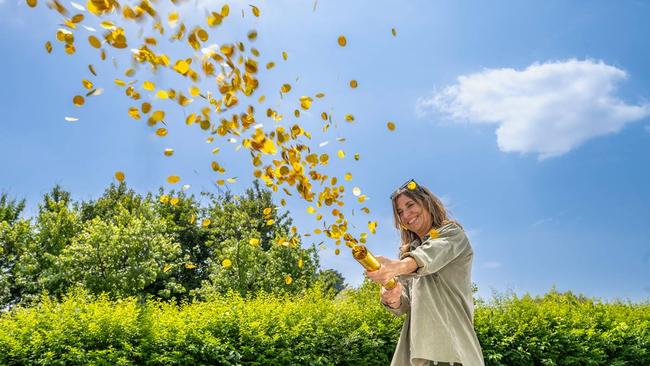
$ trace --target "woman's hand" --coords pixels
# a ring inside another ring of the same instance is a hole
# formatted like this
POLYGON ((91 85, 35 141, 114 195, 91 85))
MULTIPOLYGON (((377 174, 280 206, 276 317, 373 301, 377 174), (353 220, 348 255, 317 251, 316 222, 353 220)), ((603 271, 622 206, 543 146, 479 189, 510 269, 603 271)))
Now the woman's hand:
POLYGON ((373 281, 379 284, 383 285, 392 279, 399 275, 398 270, 400 264, 400 260, 392 260, 388 258, 381 256, 377 256, 376 259, 380 262, 381 266, 379 270, 373 271, 365 271, 366 275, 373 281))
POLYGON ((381 301, 390 307, 395 309, 401 307, 401 301, 402 285, 398 282, 396 286, 390 290, 388 290, 381 286, 381 301))

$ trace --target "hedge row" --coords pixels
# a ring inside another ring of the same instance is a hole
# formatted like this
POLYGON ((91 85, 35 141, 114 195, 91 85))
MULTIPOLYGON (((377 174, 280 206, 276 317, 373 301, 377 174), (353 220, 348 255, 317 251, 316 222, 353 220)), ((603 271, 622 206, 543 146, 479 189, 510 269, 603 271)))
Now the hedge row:
MULTIPOLYGON (((247 300, 233 293, 206 301, 178 305, 157 301, 139 301, 134 298, 111 300, 105 297, 93 297, 82 291, 74 292, 60 302, 44 299, 37 307, 17 308, 0 316, 0 365, 30 364, 43 365, 95 364, 100 365, 350 365, 389 365, 403 319, 394 317, 377 304, 377 287, 365 285, 358 289, 345 291, 334 299, 315 288, 300 296, 283 296, 261 295, 247 300)), ((606 303, 553 291, 541 298, 502 296, 487 303, 477 302, 475 325, 488 365, 650 365, 650 304, 606 303)))

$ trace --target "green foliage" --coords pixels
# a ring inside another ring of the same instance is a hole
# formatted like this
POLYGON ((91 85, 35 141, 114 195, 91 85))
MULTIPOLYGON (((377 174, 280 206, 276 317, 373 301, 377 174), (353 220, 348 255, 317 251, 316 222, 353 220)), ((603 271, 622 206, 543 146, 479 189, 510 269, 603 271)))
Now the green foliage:
POLYGON ((0 222, 7 222, 10 226, 19 219, 21 213, 25 207, 25 199, 18 202, 14 200, 10 200, 6 193, 2 193, 0 196, 0 222))
MULTIPOLYGON (((193 365, 385 365, 389 363, 404 319, 395 317, 379 305, 378 286, 366 281, 360 288, 343 290, 336 298, 329 296, 317 286, 301 294, 275 294, 261 293, 247 299, 234 290, 224 294, 215 293, 205 301, 179 304, 152 299, 142 302, 134 297, 111 301, 107 296, 93 296, 83 289, 75 291, 58 303, 45 296, 39 305, 26 308, 18 307, 0 316, 0 364, 70 364, 165 365, 170 364, 193 365)), ((604 303, 571 294, 552 291, 543 297, 500 296, 476 309, 475 326, 488 365, 650 365, 650 304, 604 303)))
POLYGON ((256 182, 253 188, 249 189, 240 197, 227 194, 218 197, 207 195, 212 200, 205 216, 210 220, 206 244, 214 249, 214 257, 208 259, 207 270, 209 279, 194 293, 204 298, 215 292, 223 294, 230 290, 234 290, 245 296, 250 293, 264 292, 275 293, 298 293, 311 286, 316 281, 316 274, 319 265, 316 248, 301 248, 300 239, 295 233, 296 229, 291 227, 291 220, 287 212, 281 214, 278 207, 273 203, 270 190, 262 190, 256 182), (233 265, 225 268, 222 264, 224 259, 229 259, 233 265), (250 243, 250 239, 258 239, 259 243, 254 245, 250 243), (292 281, 288 286, 285 280, 289 275, 292 281), (264 214, 264 210, 270 210, 269 214, 264 214))
POLYGON ((650 303, 636 304, 619 302, 607 303, 575 295, 571 292, 559 293, 554 289, 542 297, 532 297, 528 295, 519 298, 515 295, 495 297, 493 304, 480 306, 475 313, 475 327, 484 352, 487 365, 650 365, 650 303))
POLYGON ((179 246, 163 235, 165 222, 151 214, 145 214, 131 214, 123 207, 119 205, 114 209, 115 213, 109 219, 103 220, 97 217, 85 222, 83 229, 74 239, 72 243, 64 249, 57 259, 57 267, 62 269, 65 282, 69 284, 79 284, 96 294, 104 292, 114 297, 123 297, 142 294, 147 287, 166 275, 163 270, 165 266, 173 263, 179 252, 179 246))
POLYGON ((105 295, 94 299, 83 291, 77 291, 58 304, 45 298, 38 307, 14 309, 0 318, 0 364, 138 364, 161 365, 165 364, 274 365, 388 365, 396 342, 402 320, 391 315, 378 304, 378 289, 347 290, 345 296, 334 299, 324 295, 322 289, 315 287, 301 295, 273 295, 259 292, 254 298, 246 299, 234 291, 212 297, 207 301, 177 305, 152 299, 141 305, 135 297, 111 302, 105 295), (372 302, 366 299, 372 293, 372 302))
POLYGON ((321 285, 324 291, 336 295, 346 288, 345 280, 342 274, 336 270, 330 269, 322 270, 318 273, 317 280, 321 285))
POLYGON ((30 220, 19 218, 25 202, 10 201, 4 193, 0 198, 0 307, 34 303, 44 293, 59 299, 73 287, 81 286, 95 294, 106 293, 113 298, 135 295, 144 298, 148 296, 177 301, 235 290, 244 296, 262 291, 272 293, 300 293, 314 284, 319 266, 316 248, 303 248, 288 213, 274 205, 270 191, 256 184, 240 197, 227 193, 218 196, 206 194, 208 204, 200 205, 193 196, 174 191, 142 196, 122 183, 110 185, 99 199, 73 203, 70 193, 57 186, 44 196, 36 217, 30 220), (221 264, 227 257, 233 265, 226 268, 221 264), (252 238, 260 240, 256 245, 249 244, 252 238))

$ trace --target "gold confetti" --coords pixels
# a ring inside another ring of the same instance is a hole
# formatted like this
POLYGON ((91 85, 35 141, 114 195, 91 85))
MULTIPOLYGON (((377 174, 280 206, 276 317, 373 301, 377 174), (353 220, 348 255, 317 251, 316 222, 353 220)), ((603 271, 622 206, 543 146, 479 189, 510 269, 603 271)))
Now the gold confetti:
POLYGON ((285 62, 288 58, 288 55, 286 51, 283 51, 282 53, 282 57, 285 62))
POLYGON ((352 174, 348 172, 348 173, 345 174, 344 178, 347 182, 348 181, 352 180, 352 174))
POLYGON ((51 53, 52 51, 52 45, 50 41, 47 41, 45 44, 45 48, 47 52, 47 53, 51 53))
POLYGON ((101 43, 99 39, 93 35, 91 35, 88 37, 88 41, 91 46, 97 49, 101 48, 101 43))
POLYGON ((189 269, 193 269, 197 268, 196 264, 192 263, 193 262, 189 262, 185 264, 185 268, 189 269))
POLYGON ((346 37, 342 35, 338 37, 337 41, 339 46, 344 47, 346 46, 347 42, 346 37))
POLYGON ((37 6, 37 0, 26 0, 26 2, 28 6, 33 8, 37 6))
POLYGON ((165 128, 158 128, 156 131, 156 135, 163 137, 167 135, 168 134, 168 130, 165 128))
POLYGON ((286 285, 290 285, 293 281, 292 277, 290 276, 292 275, 288 275, 285 277, 285 281, 286 285))
POLYGON ((389 131, 394 131, 396 127, 394 123, 390 121, 387 123, 387 127, 389 131))
POLYGON ((259 17, 260 16, 260 12, 259 8, 255 7, 257 6, 250 5, 252 9, 251 10, 253 14, 255 17, 259 17))
POLYGON ((114 175, 116 180, 120 182, 123 182, 125 178, 125 174, 121 171, 117 171, 114 175))
POLYGON ((359 83, 355 80, 351 80, 349 83, 349 86, 352 88, 357 88, 358 84, 359 83))
POLYGON ((170 184, 175 184, 179 182, 180 181, 180 177, 176 175, 172 175, 167 177, 167 182, 170 184))
POLYGON ((205 219, 203 220, 202 221, 202 227, 207 227, 211 224, 211 220, 209 219, 205 219))
POLYGON ((374 234, 376 233, 377 223, 376 221, 369 221, 368 224, 368 228, 372 234, 374 234))
POLYGON ((164 155, 170 157, 168 156, 172 156, 174 153, 174 149, 168 148, 167 147, 164 151, 164 155))
POLYGON ((438 230, 434 229, 432 229, 428 232, 428 236, 432 239, 438 238, 439 234, 438 230))
POLYGON ((226 258, 222 261, 222 265, 224 268, 228 268, 232 266, 232 264, 231 260, 226 258))
POLYGON ((393 28, 391 30, 392 35, 395 37, 397 34, 396 30, 397 29, 393 28))
POLYGON ((175 206, 176 205, 179 203, 180 199, 177 197, 175 197, 170 199, 170 204, 175 206))
POLYGON ((415 190, 417 188, 417 184, 413 181, 411 181, 407 184, 407 188, 410 190, 415 190))
POLYGON ((344 157, 345 159, 345 154, 343 150, 338 150, 337 154, 339 158, 343 159, 344 157))
POLYGON ((153 82, 149 81, 144 81, 142 87, 144 90, 151 91, 155 90, 155 85, 153 82))
POLYGON ((78 95, 74 97, 73 98, 73 103, 74 105, 79 107, 84 105, 85 101, 84 97, 78 95))

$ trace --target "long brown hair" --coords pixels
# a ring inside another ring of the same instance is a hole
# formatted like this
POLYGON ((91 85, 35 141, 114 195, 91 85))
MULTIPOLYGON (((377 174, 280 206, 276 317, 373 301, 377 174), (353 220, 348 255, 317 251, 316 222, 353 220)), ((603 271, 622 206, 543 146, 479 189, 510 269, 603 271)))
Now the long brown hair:
POLYGON ((441 200, 433 194, 430 190, 423 186, 418 185, 413 181, 409 181, 416 185, 413 188, 411 183, 409 183, 410 187, 404 186, 394 192, 391 196, 394 218, 394 225, 400 232, 400 237, 401 241, 400 248, 400 257, 410 251, 410 243, 419 238, 417 234, 407 229, 401 225, 397 209, 397 198, 403 195, 413 200, 427 210, 432 215, 432 228, 437 229, 448 223, 453 223, 462 228, 459 223, 449 218, 446 210, 441 200))

